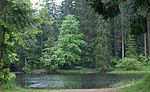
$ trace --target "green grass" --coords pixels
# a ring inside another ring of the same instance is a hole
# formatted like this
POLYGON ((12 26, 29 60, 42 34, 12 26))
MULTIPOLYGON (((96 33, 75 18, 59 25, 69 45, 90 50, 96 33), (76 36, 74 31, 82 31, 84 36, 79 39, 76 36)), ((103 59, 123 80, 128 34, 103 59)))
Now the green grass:
POLYGON ((57 90, 46 90, 32 89, 28 89, 22 88, 19 86, 18 86, 13 82, 9 82, 9 83, 1 85, 0 88, 0 92, 60 92, 57 90))
POLYGON ((133 80, 134 81, 125 80, 127 81, 122 81, 118 83, 111 85, 111 88, 117 88, 128 85, 132 84, 130 85, 134 84, 135 81, 133 80))
POLYGON ((60 92, 57 90, 44 90, 32 89, 24 89, 16 90, 4 89, 0 89, 0 92, 60 92))
POLYGON ((150 71, 111 71, 113 72, 109 72, 106 74, 150 74, 150 71))
POLYGON ((135 84, 135 85, 121 89, 121 92, 150 92, 150 83, 145 82, 141 81, 136 83, 135 84))
POLYGON ((112 87, 118 87, 124 85, 130 84, 132 85, 124 88, 122 88, 121 87, 120 92, 150 92, 150 71, 144 70, 146 71, 114 71, 107 73, 110 74, 141 74, 146 75, 142 80, 136 81, 132 81, 122 82, 112 85, 112 87))
POLYGON ((16 84, 11 84, 10 86, 10 83, 8 87, 8 85, 2 86, 0 88, 0 92, 60 92, 57 90, 44 90, 40 89, 42 90, 36 89, 28 89, 22 88, 18 86, 14 85, 16 84))
POLYGON ((136 82, 134 82, 134 85, 120 89, 121 92, 150 92, 150 75, 147 75, 144 79, 136 82))

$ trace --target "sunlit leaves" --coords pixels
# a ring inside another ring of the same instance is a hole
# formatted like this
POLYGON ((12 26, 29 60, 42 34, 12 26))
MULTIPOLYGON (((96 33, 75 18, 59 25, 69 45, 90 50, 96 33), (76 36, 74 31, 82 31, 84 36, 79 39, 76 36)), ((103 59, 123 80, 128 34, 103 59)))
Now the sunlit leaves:
POLYGON ((59 43, 61 48, 62 47, 66 55, 65 54, 66 61, 72 62, 72 63, 76 62, 80 60, 80 56, 79 56, 81 52, 80 46, 84 44, 87 44, 82 40, 83 38, 83 33, 82 35, 79 31, 79 23, 75 18, 73 15, 67 15, 65 18, 65 19, 62 24, 60 35, 58 39, 59 39, 58 41, 58 45, 59 43))
MULTIPOLYGON (((25 36, 26 38, 27 36, 28 35, 23 33, 27 33, 24 31, 29 31, 33 30, 33 18, 32 14, 33 10, 31 9, 31 5, 30 0, 0 0, 0 30, 1 28, 0 34, 1 38, 0 36, 1 42, 0 40, 0 45, 2 45, 1 49, 0 47, 0 52, 2 57, 0 59, 0 65, 1 63, 4 67, 8 67, 11 64, 16 62, 18 59, 16 51, 17 50, 16 46, 20 45, 23 46, 25 45, 23 40, 25 36)), ((2 75, 6 77, 5 78, 1 80, 0 78, 0 82, 4 80, 9 80, 6 78, 10 78, 11 81, 10 71, 6 72, 8 71, 5 72, 9 74, 8 75, 4 75, 4 74, 2 75)), ((32 35, 37 34, 35 33, 36 32, 32 33, 33 31, 29 34, 32 35)), ((0 72, 4 72, 1 70, 8 70, 6 69, 0 69, 0 72)))
POLYGON ((80 56, 81 52, 82 52, 80 46, 84 44, 86 44, 86 43, 83 39, 83 33, 82 35, 79 31, 79 21, 77 21, 77 20, 73 15, 69 15, 67 16, 66 16, 64 21, 63 22, 61 26, 61 31, 59 35, 58 40, 55 44, 54 47, 50 48, 46 48, 44 52, 42 57, 41 58, 42 61, 45 62, 46 66, 48 66, 51 71, 54 71, 58 69, 59 67, 60 66, 64 66, 62 65, 67 64, 71 65, 71 64, 79 62, 80 58, 81 60, 80 56))
POLYGON ((16 77, 14 73, 10 73, 10 69, 8 68, 4 69, 4 70, 0 72, 0 78, 1 82, 0 80, 0 85, 3 85, 8 83, 12 81, 11 80, 15 78, 16 77))
MULTIPOLYGON (((5 3, 4 2, 8 4, 4 6, 2 5, 4 9, 5 7, 5 11, 6 12, 2 12, 2 16, 1 19, 6 23, 10 25, 12 25, 17 28, 18 28, 18 30, 22 28, 26 25, 26 26, 31 24, 32 22, 32 15, 31 17, 32 10, 30 6, 30 4, 28 0, 24 1, 25 0, 18 0, 20 1, 16 0, 10 0, 12 1, 5 0, 7 1, 2 2, 4 1, 0 1, 1 3, 5 3)), ((3 11, 3 9, 1 10, 3 11)))

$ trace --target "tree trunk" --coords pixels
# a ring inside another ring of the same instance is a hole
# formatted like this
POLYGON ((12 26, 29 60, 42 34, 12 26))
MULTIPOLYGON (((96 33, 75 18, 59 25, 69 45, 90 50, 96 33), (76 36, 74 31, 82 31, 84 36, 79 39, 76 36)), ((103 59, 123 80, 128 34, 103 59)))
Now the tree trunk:
POLYGON ((4 42, 5 36, 5 32, 3 28, 0 28, 0 65, 2 63, 4 55, 4 42))
POLYGON ((122 60, 125 56, 125 48, 124 44, 125 46, 124 37, 124 17, 123 4, 121 4, 122 11, 121 18, 121 25, 122 37, 122 60))
POLYGON ((148 39, 148 53, 150 56, 150 0, 148 0, 148 5, 147 18, 147 27, 148 39))
POLYGON ((147 35, 146 37, 147 33, 144 33, 144 55, 147 56, 147 35))

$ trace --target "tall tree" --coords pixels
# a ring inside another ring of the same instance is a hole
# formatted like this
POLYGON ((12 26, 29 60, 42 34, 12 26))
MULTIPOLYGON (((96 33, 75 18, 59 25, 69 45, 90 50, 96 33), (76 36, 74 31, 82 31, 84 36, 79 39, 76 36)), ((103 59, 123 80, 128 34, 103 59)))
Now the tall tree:
POLYGON ((86 44, 84 40, 83 39, 83 34, 79 32, 79 21, 77 21, 77 19, 72 15, 67 15, 65 18, 65 19, 62 24, 60 33, 58 39, 58 41, 56 42, 54 47, 50 48, 46 48, 45 51, 44 53, 43 51, 43 56, 41 57, 41 61, 45 62, 46 66, 48 66, 48 67, 52 72, 57 70, 60 66, 62 66, 66 64, 69 66, 70 65, 79 63, 80 59, 81 59, 80 55, 82 51, 80 47, 82 46, 80 45, 86 44))
POLYGON ((25 66, 24 67, 23 69, 25 72, 29 72, 25 70, 29 70, 42 68, 44 67, 43 63, 42 61, 41 63, 39 58, 42 56, 42 52, 46 47, 50 47, 52 46, 47 46, 47 44, 45 44, 49 39, 49 42, 50 42, 51 39, 51 43, 50 43, 49 44, 53 45, 55 40, 56 40, 57 36, 55 36, 56 32, 56 30, 54 30, 55 25, 53 24, 55 23, 54 20, 55 20, 54 16, 55 12, 54 12, 53 8, 56 8, 55 3, 53 0, 52 3, 46 0, 47 1, 41 2, 45 4, 40 4, 42 8, 35 12, 34 12, 33 16, 35 17, 36 21, 37 22, 33 24, 36 26, 36 30, 41 31, 33 38, 34 37, 30 37, 26 39, 24 39, 26 43, 26 48, 20 48, 19 51, 18 51, 21 63, 21 65, 25 66))
POLYGON ((91 8, 86 1, 87 0, 64 0, 64 3, 63 1, 61 11, 63 16, 61 17, 63 18, 64 15, 71 14, 72 14, 79 20, 80 24, 80 30, 85 36, 84 38, 88 45, 87 46, 83 46, 82 49, 83 51, 84 49, 84 53, 82 53, 82 57, 81 61, 83 66, 86 66, 95 61, 94 54, 94 47, 95 49, 94 42, 96 34, 96 26, 98 21, 98 17, 96 13, 91 8))
MULTIPOLYGON (((120 12, 119 8, 119 4, 126 1, 126 2, 129 0, 113 0, 105 2, 104 2, 101 0, 86 0, 92 3, 91 4, 91 5, 94 9, 95 10, 100 14, 104 16, 105 19, 113 17, 119 14, 120 12), (113 11, 115 12, 110 12, 113 11)), ((150 54, 150 25, 149 27, 150 23, 150 1, 148 0, 133 0, 128 2, 132 3, 130 5, 130 6, 132 10, 131 11, 135 13, 140 12, 140 10, 144 10, 146 13, 145 15, 147 19, 147 25, 148 41, 148 51, 150 54)))
POLYGON ((0 32, 1 36, 0 43, 1 48, 0 49, 1 56, 0 58, 1 64, 5 59, 3 58, 6 58, 8 53, 6 49, 9 49, 12 53, 13 51, 12 47, 13 49, 14 43, 15 41, 19 41, 17 42, 22 45, 24 44, 22 40, 23 32, 24 34, 26 30, 27 32, 27 27, 30 27, 31 24, 33 19, 32 18, 31 12, 32 13, 31 9, 31 5, 28 0, 27 1, 21 0, 20 1, 14 0, 10 1, 6 0, 2 0, 1 2, 0 0, 0 6, 1 10, 0 15, 1 15, 0 22, 0 27, 1 31, 0 32))
POLYGON ((10 72, 9 66, 7 66, 7 65, 15 62, 19 60, 17 58, 16 49, 18 44, 23 46, 24 45, 23 38, 24 36, 25 38, 25 34, 30 32, 31 35, 32 33, 32 26, 33 20, 32 13, 31 4, 29 0, 1 0, 0 3, 0 38, 0 76, 1 74, 0 81, 0 85, 8 83, 11 79, 12 78, 12 74, 10 72))
POLYGON ((104 67, 109 66, 109 60, 110 56, 109 53, 110 55, 108 47, 108 43, 107 32, 108 34, 107 29, 107 25, 105 21, 104 20, 100 20, 99 25, 96 26, 98 26, 97 30, 96 43, 95 53, 96 63, 95 64, 96 68, 106 68, 104 67))
POLYGON ((131 58, 135 57, 136 56, 137 56, 136 48, 136 44, 135 41, 134 36, 129 33, 127 35, 126 50, 126 55, 124 56, 131 58))

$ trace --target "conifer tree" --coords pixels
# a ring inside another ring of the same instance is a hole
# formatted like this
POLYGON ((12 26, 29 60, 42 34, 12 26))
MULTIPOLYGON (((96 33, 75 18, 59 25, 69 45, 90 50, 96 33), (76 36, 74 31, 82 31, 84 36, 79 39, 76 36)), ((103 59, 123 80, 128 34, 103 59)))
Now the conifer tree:
POLYGON ((136 48, 136 44, 134 38, 134 36, 129 33, 127 35, 126 50, 126 55, 124 56, 131 58, 135 57, 136 56, 137 56, 136 48))
POLYGON ((110 57, 109 52, 108 45, 107 30, 107 24, 104 20, 100 20, 99 25, 97 29, 96 44, 95 53, 95 57, 96 59, 95 64, 96 68, 106 68, 104 67, 109 66, 109 61, 110 57))

